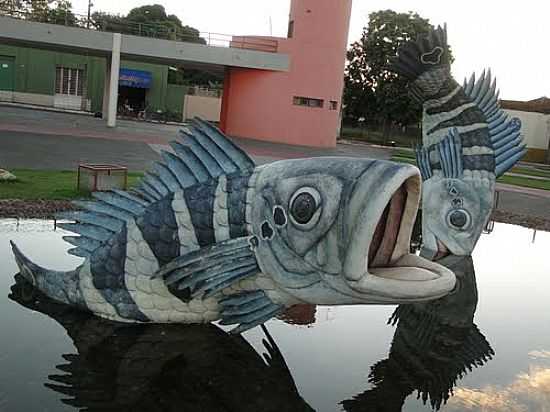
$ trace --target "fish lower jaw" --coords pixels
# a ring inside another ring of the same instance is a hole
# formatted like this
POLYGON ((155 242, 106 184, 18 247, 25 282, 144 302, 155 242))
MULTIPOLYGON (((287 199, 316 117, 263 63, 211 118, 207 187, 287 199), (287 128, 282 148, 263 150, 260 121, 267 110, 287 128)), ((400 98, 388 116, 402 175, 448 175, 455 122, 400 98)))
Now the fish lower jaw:
POLYGON ((367 295, 372 303, 398 303, 417 302, 436 299, 444 296, 455 288, 456 280, 454 273, 447 268, 412 254, 406 254, 391 266, 383 267, 372 267, 357 280, 348 281, 350 288, 356 293, 367 295))

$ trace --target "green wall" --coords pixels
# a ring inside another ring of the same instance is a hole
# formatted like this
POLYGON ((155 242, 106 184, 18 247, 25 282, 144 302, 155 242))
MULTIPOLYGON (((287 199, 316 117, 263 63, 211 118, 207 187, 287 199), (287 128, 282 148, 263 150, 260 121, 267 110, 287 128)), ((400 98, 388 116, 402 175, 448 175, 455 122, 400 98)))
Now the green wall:
POLYGON ((184 98, 188 91, 188 86, 168 84, 167 87, 166 102, 166 106, 167 110, 178 113, 183 117, 183 112, 184 98))
MULTIPOLYGON (((98 57, 50 51, 32 48, 17 47, 0 44, 0 55, 15 57, 15 92, 51 95, 55 94, 55 69, 57 65, 73 68, 86 69, 87 75, 87 94, 91 101, 91 110, 94 112, 102 110, 106 59, 98 57)), ((183 114, 184 95, 188 89, 184 86, 168 85, 168 66, 157 65, 123 60, 120 68, 124 68, 148 71, 152 73, 152 87, 147 92, 146 98, 149 106, 154 109, 169 110, 183 114)))

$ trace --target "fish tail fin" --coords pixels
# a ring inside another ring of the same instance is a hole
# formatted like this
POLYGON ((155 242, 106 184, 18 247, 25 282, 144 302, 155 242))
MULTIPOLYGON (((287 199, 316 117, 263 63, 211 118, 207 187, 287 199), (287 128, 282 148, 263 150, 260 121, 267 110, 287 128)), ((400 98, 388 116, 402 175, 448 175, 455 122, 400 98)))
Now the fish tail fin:
POLYGON ((37 286, 37 276, 47 270, 37 265, 24 255, 14 242, 10 241, 13 253, 21 275, 35 286, 37 286))
POLYGON ((80 271, 80 267, 74 270, 65 272, 49 270, 38 265, 25 256, 13 241, 10 241, 13 253, 21 275, 36 288, 47 296, 62 303, 74 304, 80 307, 82 303, 81 298, 76 286, 80 271))
POLYGON ((398 48, 398 54, 390 63, 390 69, 412 81, 416 79, 427 71, 443 67, 450 67, 450 59, 449 48, 447 42, 447 33, 446 26, 439 26, 426 34, 419 35, 416 40, 407 42, 398 48))

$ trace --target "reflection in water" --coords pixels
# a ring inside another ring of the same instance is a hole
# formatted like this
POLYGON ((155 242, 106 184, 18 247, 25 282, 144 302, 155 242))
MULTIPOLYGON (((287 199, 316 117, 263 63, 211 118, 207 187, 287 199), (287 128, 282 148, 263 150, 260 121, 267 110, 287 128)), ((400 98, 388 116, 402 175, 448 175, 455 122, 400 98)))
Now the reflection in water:
POLYGON ((287 309, 276 317, 286 323, 294 325, 310 326, 316 323, 316 305, 306 304, 298 304, 300 305, 295 305, 287 309))
POLYGON ((341 403, 347 412, 363 411, 401 411, 406 398, 415 391, 425 404, 429 401, 432 408, 438 409, 449 399, 458 380, 475 367, 484 365, 495 354, 489 344, 473 322, 478 299, 475 275, 472 259, 452 256, 439 261, 456 273, 458 282, 456 290, 446 297, 432 302, 422 304, 400 305, 391 317, 389 322, 397 326, 388 358, 377 363, 370 368, 369 381, 375 387, 341 403))
POLYGON ((503 388, 499 388, 492 386, 488 386, 480 390, 464 388, 458 388, 452 399, 449 403, 449 412, 470 411, 497 412, 505 411, 510 412, 547 411, 550 404, 550 368, 536 367, 531 367, 528 372, 518 374, 515 380, 509 385, 503 388))
POLYGON ((157 411, 186 410, 221 411, 313 411, 298 393, 295 383, 278 348, 265 327, 264 361, 243 337, 230 335, 213 325, 129 325, 107 321, 53 302, 39 292, 17 274, 10 298, 24 306, 48 315, 63 326, 74 343, 77 353, 62 355, 66 363, 57 366, 58 373, 50 375, 46 386, 64 396, 63 402, 76 408, 97 411, 157 411))
MULTIPOLYGON (((265 327, 265 362, 242 336, 231 336, 213 325, 130 325, 108 321, 51 301, 35 289, 21 275, 16 275, 10 298, 22 305, 50 316, 63 326, 74 343, 77 353, 62 355, 66 363, 57 366, 58 373, 50 375, 46 386, 64 397, 63 402, 76 408, 96 411, 183 410, 224 411, 307 411, 313 410, 300 396, 292 376, 281 353, 265 327)), ((491 347, 473 322, 477 301, 476 279, 471 258, 448 257, 441 262, 454 271, 458 278, 457 289, 445 298, 422 304, 400 305, 388 322, 397 325, 388 358, 373 365, 368 379, 373 388, 340 403, 346 411, 401 411, 406 398, 415 391, 422 400, 436 410, 449 399, 458 380, 474 367, 483 365, 493 354, 491 347)), ((284 315, 285 322, 306 325, 315 323, 315 306, 301 305, 284 315)), ((451 408, 477 400, 477 404, 485 403, 477 393, 459 388, 451 408)))

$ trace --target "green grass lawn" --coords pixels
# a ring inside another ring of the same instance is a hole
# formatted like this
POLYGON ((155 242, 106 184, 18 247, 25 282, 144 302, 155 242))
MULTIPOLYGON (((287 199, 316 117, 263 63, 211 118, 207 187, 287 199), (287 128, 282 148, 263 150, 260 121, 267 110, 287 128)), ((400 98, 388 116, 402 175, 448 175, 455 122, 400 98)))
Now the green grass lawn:
MULTIPOLYGON (((534 170, 527 168, 516 167, 512 169, 513 173, 523 174, 526 176, 508 176, 506 175, 501 177, 496 181, 503 183, 517 186, 537 189, 550 190, 550 181, 531 179, 527 176, 541 176, 540 174, 530 173, 534 170)), ((390 159, 394 161, 416 165, 416 160, 412 157, 408 156, 408 153, 403 151, 397 151, 390 159)), ((543 177, 547 177, 547 175, 542 175, 543 177)), ((545 171, 539 171, 543 173, 545 171)))
MULTIPOLYGON (((77 178, 77 173, 73 171, 40 171, 20 169, 11 171, 17 176, 18 180, 14 182, 8 182, 0 183, 0 199, 34 199, 57 200, 63 200, 88 197, 87 192, 79 192, 76 190, 77 178)), ((128 182, 129 186, 133 186, 142 175, 141 173, 128 173, 128 182)))
POLYGON ((550 190, 550 181, 542 180, 529 179, 528 177, 508 176, 504 175, 497 180, 498 182, 518 186, 546 190, 550 190))
POLYGON ((410 150, 396 149, 398 150, 393 151, 393 156, 399 157, 402 158, 406 158, 415 159, 415 155, 414 151, 410 150))
POLYGON ((510 171, 513 173, 525 175, 529 176, 533 176, 542 177, 550 179, 550 171, 542 170, 542 169, 523 167, 515 167, 510 171))
MULTIPOLYGON (((0 183, 0 199, 34 199, 57 200, 66 200, 89 197, 86 192, 77 192, 76 187, 77 174, 73 171, 38 171, 32 170, 21 169, 12 171, 18 177, 18 181, 0 183)), ((528 175, 550 177, 550 172, 546 172, 542 170, 535 170, 528 168, 517 167, 513 169, 513 173, 524 174, 527 176, 504 176, 498 179, 499 182, 519 186, 539 189, 550 190, 550 181, 529 179, 528 175), (536 174, 533 172, 541 172, 536 174)), ((416 163, 412 153, 399 150, 392 158, 392 160, 415 165, 416 163)), ((128 179, 128 183, 130 187, 136 184, 139 179, 142 175, 141 173, 129 173, 128 179)))
POLYGON ((342 127, 341 134, 342 138, 352 140, 361 141, 373 144, 390 146, 390 142, 395 142, 395 146, 400 147, 410 147, 415 142, 415 138, 411 136, 400 135, 395 133, 385 139, 381 131, 375 131, 358 128, 342 127))

